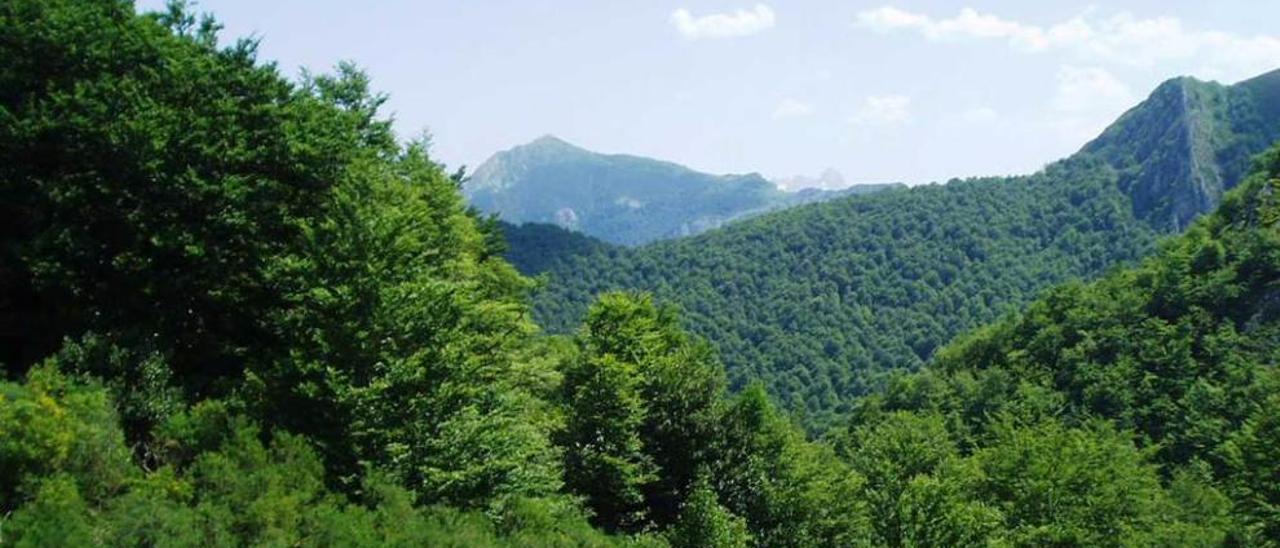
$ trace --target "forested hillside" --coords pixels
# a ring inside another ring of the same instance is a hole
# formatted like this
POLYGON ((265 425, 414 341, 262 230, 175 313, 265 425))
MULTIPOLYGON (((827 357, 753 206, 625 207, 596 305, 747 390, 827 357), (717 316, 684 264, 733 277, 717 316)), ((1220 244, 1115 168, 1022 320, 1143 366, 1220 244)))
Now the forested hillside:
POLYGON ((798 192, 785 192, 758 174, 714 176, 675 164, 637 156, 591 152, 549 135, 535 141, 497 153, 484 162, 462 187, 470 204, 507 222, 553 224, 615 244, 632 245, 701 233, 735 220, 786 207, 830 199, 838 196, 875 192, 895 185, 856 185, 840 190, 809 189, 798 192))
POLYGON ((1280 118, 1262 116, 1280 97, 1273 74, 1229 87, 1182 78, 1166 83, 1078 154, 1031 176, 964 180, 834 200, 749 219, 700 236, 634 249, 601 249, 538 262, 549 283, 535 298, 536 319, 553 332, 571 329, 593 295, 605 289, 630 288, 652 291, 660 300, 679 304, 691 330, 713 341, 727 365, 733 388, 761 379, 790 408, 817 426, 842 413, 886 371, 919 367, 948 339, 1022 306, 1044 289, 1067 280, 1094 277, 1146 254, 1158 237, 1215 205, 1222 191, 1238 183, 1248 159, 1280 132, 1280 118))
POLYGON ((1227 195, 1219 209, 1136 268, 1116 272, 1093 284, 1071 283, 1055 288, 1030 306, 945 348, 926 371, 896 377, 884 391, 861 401, 847 431, 835 437, 856 456, 869 444, 887 449, 885 456, 919 464, 910 475, 894 474, 882 512, 885 534, 907 539, 919 488, 952 485, 955 508, 997 512, 1006 538, 1022 545, 1191 545, 1280 546, 1280 314, 1280 148, 1274 148, 1258 162, 1260 170, 1240 189, 1227 195), (1152 529, 1149 512, 1159 512, 1171 521, 1190 520, 1208 528, 1166 523, 1152 529), (1107 495, 1081 492, 1080 486, 1111 484, 1107 495), (1155 538, 1141 536, 1144 530, 1156 532, 1155 538))
MULTIPOLYGON (((541 336, 529 318, 531 282, 503 260, 500 226, 464 205, 457 180, 419 143, 399 143, 366 76, 349 65, 293 82, 258 60, 253 41, 219 44, 216 23, 175 5, 163 14, 138 15, 127 0, 16 0, 0 5, 0 133, 0 544, 19 546, 642 546, 709 547, 922 546, 1279 546, 1280 351, 1280 147, 1266 155, 1246 186, 1227 194, 1221 208, 1143 264, 1091 284, 1072 283, 937 353, 936 365, 915 373, 899 372, 821 440, 808 437, 758 383, 732 394, 711 344, 683 330, 677 311, 643 294, 610 291, 593 299, 571 337, 541 336)), ((1080 198, 1104 222, 1126 227, 1127 202, 1080 198)), ((940 192, 987 192, 1009 182, 991 181, 946 186, 940 192)), ((1089 174, 1100 165, 1067 163, 1054 168, 1089 174)), ((890 193, 878 199, 920 199, 916 190, 890 193)), ((982 239, 959 253, 983 253, 982 239)), ((1062 244, 1090 245, 1085 235, 1062 244)))
POLYGON ((537 223, 527 223, 518 225, 494 220, 500 229, 506 249, 504 256, 510 263, 522 272, 534 273, 546 271, 558 262, 573 257, 612 253, 618 247, 586 235, 551 224, 537 223))

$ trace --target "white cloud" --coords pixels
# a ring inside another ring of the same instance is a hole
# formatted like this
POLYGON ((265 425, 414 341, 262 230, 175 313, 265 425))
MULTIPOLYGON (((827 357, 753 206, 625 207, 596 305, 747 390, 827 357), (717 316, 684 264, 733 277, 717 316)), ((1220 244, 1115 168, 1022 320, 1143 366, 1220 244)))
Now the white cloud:
POLYGON ((983 124, 993 122, 999 118, 998 112, 989 106, 977 106, 968 109, 961 113, 962 120, 968 123, 975 124, 983 124))
POLYGON ((861 125, 890 125, 903 123, 909 120, 911 100, 909 97, 901 95, 866 96, 850 120, 854 123, 861 125))
POLYGON ((775 109, 773 113, 773 118, 777 119, 803 117, 812 114, 813 110, 812 106, 807 103, 792 98, 788 98, 781 101, 775 109))
POLYGON ((1103 18, 1089 10, 1078 16, 1047 26, 1031 24, 982 13, 966 7, 953 17, 940 19, 890 6, 884 6, 857 14, 856 24, 880 32, 906 31, 915 32, 931 41, 982 40, 1002 40, 1012 49, 1029 53, 1056 51, 1068 53, 1086 62, 1149 67, 1164 62, 1179 61, 1201 71, 1201 76, 1229 80, 1245 78, 1274 68, 1280 61, 1280 37, 1267 35, 1244 36, 1221 31, 1188 29, 1179 18, 1169 16, 1141 19, 1123 11, 1103 18))
POLYGON ((763 4, 757 4, 750 10, 737 10, 731 13, 715 13, 696 17, 686 9, 682 8, 675 10, 669 20, 683 36, 690 39, 713 38, 724 38, 751 35, 773 27, 775 23, 775 15, 772 9, 763 4))
POLYGON ((909 12, 890 6, 885 6, 862 12, 857 15, 857 20, 860 25, 879 31, 913 30, 932 40, 947 40, 965 37, 972 38, 1005 39, 1021 49, 1036 50, 1047 47, 1047 39, 1042 29, 999 18, 995 16, 982 14, 970 8, 963 8, 959 15, 950 19, 934 19, 926 15, 909 12))
POLYGON ((1110 72, 1100 67, 1079 67, 1070 65, 1061 67, 1056 75, 1056 91, 1051 103, 1055 112, 1050 124, 1066 142, 1081 142, 1092 138, 1136 101, 1136 97, 1131 89, 1110 72))

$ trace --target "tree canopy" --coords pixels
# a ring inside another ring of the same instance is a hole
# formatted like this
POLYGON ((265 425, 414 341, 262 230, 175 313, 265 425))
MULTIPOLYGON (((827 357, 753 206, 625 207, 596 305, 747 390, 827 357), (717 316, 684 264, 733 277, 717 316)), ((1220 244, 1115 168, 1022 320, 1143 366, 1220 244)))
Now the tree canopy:
MULTIPOLYGON (((652 293, 605 291, 584 308, 571 335, 546 335, 530 317, 535 285, 504 260, 501 227, 465 206, 458 189, 462 177, 433 161, 425 144, 395 137, 366 76, 350 65, 291 81, 257 60, 253 42, 220 43, 216 23, 175 4, 165 13, 138 15, 129 1, 15 0, 0 6, 0 109, 0 543, 18 546, 77 545, 630 546, 1279 545, 1280 311, 1280 147, 1261 157, 1253 176, 1208 216, 1139 265, 1090 283, 1071 282, 936 351, 910 350, 927 367, 884 374, 829 432, 814 438, 759 383, 726 373, 710 340, 683 328, 679 310, 652 293)), ((919 191, 897 191, 811 210, 829 216, 850 207, 889 222, 892 207, 925 206, 917 220, 880 223, 887 237, 917 234, 915 258, 877 254, 861 277, 885 265, 918 266, 931 253, 948 268, 919 271, 922 285, 863 295, 893 300, 947 278, 978 285, 986 272, 967 253, 1015 256, 1018 246, 1041 240, 1112 252, 1089 259, 1058 253, 1064 271, 1031 264, 1023 274, 1059 279, 1137 252, 1151 242, 1110 190, 1106 169, 1088 163, 1058 165, 1019 190, 1060 200, 1001 216, 980 197, 1013 181, 977 181, 919 191), (992 212, 990 227, 932 222, 927 207, 992 212), (1012 221, 1050 215, 1076 230, 1071 238, 1012 221), (945 234, 972 239, 970 247, 927 243, 945 234), (1134 236, 1128 245, 1105 243, 1119 233, 1134 236)), ((986 290, 992 315, 1015 302, 997 283, 986 290)), ((821 252, 820 238, 786 253, 821 252)), ((784 248, 764 241, 758 263, 784 248)), ((750 232, 725 231, 713 238, 747 238, 750 232)), ((872 291, 852 282, 839 291, 872 291)))

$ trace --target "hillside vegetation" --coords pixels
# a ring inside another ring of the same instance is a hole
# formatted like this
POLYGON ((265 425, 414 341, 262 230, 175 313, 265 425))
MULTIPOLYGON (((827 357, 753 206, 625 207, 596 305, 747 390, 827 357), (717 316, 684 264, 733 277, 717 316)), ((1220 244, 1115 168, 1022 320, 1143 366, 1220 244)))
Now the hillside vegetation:
POLYGON ((1054 288, 1021 313, 1013 314, 946 347, 926 371, 894 378, 886 390, 859 402, 848 432, 837 437, 854 451, 871 436, 892 432, 911 436, 906 446, 876 439, 901 455, 919 459, 914 450, 933 453, 887 513, 900 520, 912 486, 947 483, 955 470, 979 470, 971 483, 956 486, 1001 513, 1010 538, 1027 545, 1280 545, 1280 369, 1280 148, 1274 148, 1258 162, 1259 170, 1241 189, 1227 194, 1217 212, 1194 224, 1184 236, 1165 243, 1154 257, 1090 284, 1072 283, 1054 288), (1184 504, 1193 500, 1198 509, 1166 510, 1167 517, 1219 524, 1217 533, 1165 524, 1157 542, 1129 537, 1146 526, 1141 513, 1164 504, 1184 504), (1080 485, 1129 485, 1099 499, 1078 490, 1080 485), (1071 525, 1078 520, 1105 526, 1117 539, 1071 525), (1061 478, 1028 482, 1026 476, 1052 472, 1061 478), (925 447, 920 430, 931 431, 935 442, 925 447), (1164 496, 1148 491, 1161 484, 1168 486, 1164 496))
POLYGON ((0 543, 21 546, 145 545, 538 546, 674 545, 681 546, 802 546, 864 544, 868 535, 860 501, 851 496, 858 477, 828 447, 809 441, 758 392, 731 399, 723 391, 723 372, 705 345, 682 332, 675 317, 642 295, 603 296, 575 339, 537 339, 525 296, 533 285, 500 257, 501 234, 465 207, 458 185, 420 143, 398 144, 364 75, 350 66, 292 83, 256 59, 254 41, 220 45, 214 20, 194 17, 177 4, 162 14, 136 15, 132 3, 91 0, 19 0, 0 7, 0 123, 0 433, 0 543))
POLYGON ((1092 284, 1071 284, 938 353, 937 366, 892 378, 824 439, 810 439, 757 383, 732 395, 711 345, 683 329, 677 311, 637 292, 605 292, 586 308, 572 337, 538 336, 526 296, 535 284, 502 259, 500 228, 465 207, 458 184, 420 143, 399 144, 364 74, 349 66, 293 83, 256 59, 254 42, 219 45, 215 21, 195 18, 177 4, 162 14, 136 15, 131 3, 90 0, 16 0, 0 6, 0 112, 0 366, 0 544, 19 546, 610 546, 743 547, 1020 545, 1121 546, 1280 545, 1276 508, 1280 506, 1277 279, 1280 272, 1280 148, 1269 153, 1244 188, 1226 194, 1222 208, 1140 266, 1092 284))
POLYGON ((840 199, 752 218, 704 235, 627 250, 602 248, 540 261, 525 273, 544 274, 548 284, 535 298, 536 319, 553 332, 570 330, 596 292, 613 289, 642 289, 680 307, 690 330, 713 341, 726 363, 734 389, 759 378, 788 408, 806 415, 808 423, 821 426, 842 413, 887 371, 919 368, 946 340, 1021 307, 1051 285, 1078 278, 1091 278, 1145 255, 1161 235, 1179 228, 1216 204, 1222 192, 1240 181, 1248 160, 1280 134, 1280 118, 1262 116, 1280 97, 1280 86, 1260 85, 1276 79, 1275 73, 1231 87, 1180 78, 1165 84, 1077 154, 1026 177, 969 179, 840 199))

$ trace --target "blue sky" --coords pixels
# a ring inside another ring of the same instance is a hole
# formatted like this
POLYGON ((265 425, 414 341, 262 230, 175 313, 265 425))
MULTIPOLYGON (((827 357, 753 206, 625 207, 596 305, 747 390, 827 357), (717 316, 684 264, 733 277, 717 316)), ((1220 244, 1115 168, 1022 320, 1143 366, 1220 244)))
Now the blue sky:
MULTIPOLYGON (((739 0, 468 0, 447 2, 431 0, 203 0, 196 9, 213 13, 226 27, 224 37, 260 36, 262 58, 276 61, 287 76, 303 67, 323 72, 341 60, 353 60, 370 74, 376 88, 388 94, 401 136, 432 132, 435 157, 451 166, 476 165, 492 153, 550 133, 593 150, 653 156, 715 173, 759 172, 772 177, 815 173, 833 166, 850 182, 930 182, 957 176, 1027 173, 1070 153, 1163 80, 1181 74, 1230 83, 1280 66, 1280 2, 1265 0, 1075 2, 1008 0, 937 1, 739 0)), ((143 0, 139 9, 159 9, 163 0, 143 0)))

